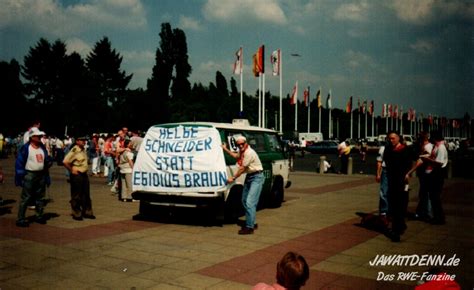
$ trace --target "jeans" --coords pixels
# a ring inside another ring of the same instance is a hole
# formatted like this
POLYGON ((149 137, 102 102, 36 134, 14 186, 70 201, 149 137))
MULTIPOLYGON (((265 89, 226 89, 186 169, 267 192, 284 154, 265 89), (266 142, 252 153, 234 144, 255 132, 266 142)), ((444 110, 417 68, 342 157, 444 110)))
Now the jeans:
POLYGON ((114 164, 114 158, 111 156, 106 156, 105 163, 105 168, 107 168, 108 169, 103 171, 105 175, 105 171, 107 171, 107 183, 112 183, 114 179, 114 173, 115 169, 114 164))
POLYGON ((384 167, 382 167, 380 183, 379 200, 379 214, 387 214, 389 209, 388 200, 388 182, 386 170, 384 167))
POLYGON ((100 169, 101 164, 100 161, 100 157, 98 156, 92 158, 92 172, 93 174, 97 174, 101 172, 101 167, 100 169))
POLYGON ((24 178, 23 188, 21 194, 21 201, 19 205, 18 216, 18 221, 22 222, 26 221, 25 215, 26 213, 26 207, 30 204, 34 204, 37 218, 41 218, 43 215, 43 210, 45 203, 44 196, 46 187, 45 172, 43 171, 34 172, 32 171, 28 171, 24 178))
POLYGON ((253 229, 255 224, 257 207, 265 178, 264 174, 260 171, 259 173, 249 174, 246 177, 243 189, 242 200, 243 206, 245 210, 246 222, 246 227, 253 229))

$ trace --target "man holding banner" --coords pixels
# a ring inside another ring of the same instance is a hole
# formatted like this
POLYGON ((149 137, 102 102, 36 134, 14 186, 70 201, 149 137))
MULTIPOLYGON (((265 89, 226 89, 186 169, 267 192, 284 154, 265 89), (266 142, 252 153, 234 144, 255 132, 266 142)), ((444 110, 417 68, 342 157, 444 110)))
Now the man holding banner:
POLYGON ((256 212, 257 206, 264 182, 265 178, 263 172, 262 164, 257 154, 248 144, 244 136, 240 136, 236 138, 236 144, 239 148, 239 152, 233 152, 228 149, 225 143, 222 146, 223 150, 233 157, 237 159, 238 170, 233 176, 228 179, 228 183, 234 182, 238 177, 244 173, 246 173, 245 181, 242 194, 242 201, 245 211, 246 219, 245 224, 237 234, 244 235, 253 234, 256 225, 255 221, 256 217, 256 212))

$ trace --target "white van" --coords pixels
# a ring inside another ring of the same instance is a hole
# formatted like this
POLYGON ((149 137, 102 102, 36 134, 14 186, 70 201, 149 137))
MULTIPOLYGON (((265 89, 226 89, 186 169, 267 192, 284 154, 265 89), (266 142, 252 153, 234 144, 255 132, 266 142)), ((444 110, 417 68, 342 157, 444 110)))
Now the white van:
POLYGON ((241 176, 233 184, 226 184, 227 177, 232 175, 238 168, 235 159, 223 152, 221 145, 224 141, 230 150, 238 151, 235 141, 236 137, 242 135, 246 137, 248 143, 258 154, 263 166, 265 180, 258 207, 260 209, 265 207, 274 208, 280 207, 284 199, 284 189, 290 186, 288 160, 284 154, 281 141, 277 132, 273 130, 251 126, 246 122, 239 120, 231 124, 225 123, 199 122, 188 122, 157 125, 150 128, 147 133, 140 148, 134 168, 133 177, 133 198, 140 201, 139 214, 133 219, 147 219, 152 216, 163 207, 182 207, 207 208, 214 210, 218 219, 234 220, 244 214, 241 198, 245 174, 241 176))

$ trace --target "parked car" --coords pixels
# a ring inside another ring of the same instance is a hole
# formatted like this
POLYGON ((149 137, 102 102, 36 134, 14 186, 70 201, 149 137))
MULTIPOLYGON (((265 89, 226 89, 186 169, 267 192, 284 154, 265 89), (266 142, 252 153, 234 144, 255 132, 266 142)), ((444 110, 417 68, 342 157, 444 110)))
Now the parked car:
POLYGON ((306 147, 306 151, 316 154, 338 154, 338 148, 337 150, 338 143, 334 141, 329 141, 328 140, 324 141, 318 142, 306 147))

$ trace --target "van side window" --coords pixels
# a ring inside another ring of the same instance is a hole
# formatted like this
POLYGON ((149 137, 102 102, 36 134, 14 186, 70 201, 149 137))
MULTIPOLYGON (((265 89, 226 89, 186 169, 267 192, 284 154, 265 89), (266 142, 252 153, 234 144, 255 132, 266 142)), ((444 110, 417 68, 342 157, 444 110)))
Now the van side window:
POLYGON ((265 142, 263 133, 252 132, 249 132, 246 134, 247 142, 256 152, 265 152, 265 142))
POLYGON ((268 141, 269 146, 269 150, 273 152, 281 152, 282 148, 278 138, 277 135, 273 134, 265 134, 268 141))

